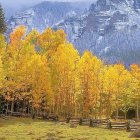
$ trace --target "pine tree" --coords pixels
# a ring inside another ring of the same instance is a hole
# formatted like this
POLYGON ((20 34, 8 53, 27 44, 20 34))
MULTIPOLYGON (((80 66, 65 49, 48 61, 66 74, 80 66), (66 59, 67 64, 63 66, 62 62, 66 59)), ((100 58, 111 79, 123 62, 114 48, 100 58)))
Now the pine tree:
POLYGON ((1 5, 0 3, 0 33, 2 33, 2 34, 6 31, 6 27, 5 18, 2 6, 1 5))

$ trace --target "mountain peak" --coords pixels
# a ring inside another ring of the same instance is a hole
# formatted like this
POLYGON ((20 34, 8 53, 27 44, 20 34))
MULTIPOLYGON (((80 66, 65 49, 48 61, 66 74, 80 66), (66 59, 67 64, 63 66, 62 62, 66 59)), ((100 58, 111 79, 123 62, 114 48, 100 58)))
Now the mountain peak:
POLYGON ((91 11, 97 11, 95 12, 100 11, 105 11, 109 10, 117 4, 117 5, 120 4, 125 3, 125 4, 129 3, 125 0, 97 0, 97 2, 92 4, 90 8, 91 11))
POLYGON ((69 39, 75 44, 80 52, 83 52, 85 50, 89 50, 106 61, 106 62, 113 63, 120 61, 126 63, 124 64, 139 63, 140 58, 140 54, 137 52, 140 52, 140 46, 139 48, 140 41, 138 37, 140 34, 140 14, 139 10, 140 2, 139 0, 99 0, 95 3, 91 4, 90 8, 87 14, 83 15, 80 17, 76 17, 71 20, 65 20, 61 23, 57 25, 57 29, 64 29, 68 35, 69 39), (131 53, 131 57, 129 57, 130 55, 131 53))
POLYGON ((99 11, 103 11, 112 10, 110 9, 115 8, 119 6, 119 5, 123 5, 130 6, 128 7, 134 8, 135 11, 139 10, 140 12, 140 0, 97 0, 97 2, 92 4, 90 8, 90 11, 97 11, 95 12, 99 11))
POLYGON ((27 9, 24 11, 19 13, 14 16, 13 16, 8 20, 9 28, 8 32, 10 32, 16 27, 20 25, 23 25, 27 27, 29 32, 31 30, 34 28, 38 29, 41 32, 47 28, 52 26, 57 23, 65 19, 67 16, 77 14, 82 13, 83 9, 78 8, 78 6, 75 6, 73 3, 69 2, 65 2, 45 1, 36 5, 31 7, 32 8, 27 9))
POLYGON ((59 3, 45 2, 35 6, 25 11, 17 16, 13 17, 13 18, 10 22, 9 26, 13 28, 17 25, 21 24, 26 25, 31 29, 36 28, 41 32, 48 27, 52 27, 56 30, 59 29, 63 29, 67 34, 68 40, 74 44, 81 53, 85 50, 89 50, 99 57, 110 63, 115 63, 118 61, 124 62, 126 64, 139 63, 140 57, 140 48, 139 46, 140 42, 139 38, 140 34, 140 0, 100 0, 90 5, 90 9, 80 14, 77 11, 77 5, 72 6, 72 3, 59 3))
POLYGON ((140 0, 134 0, 134 1, 133 5, 135 9, 140 9, 140 0))

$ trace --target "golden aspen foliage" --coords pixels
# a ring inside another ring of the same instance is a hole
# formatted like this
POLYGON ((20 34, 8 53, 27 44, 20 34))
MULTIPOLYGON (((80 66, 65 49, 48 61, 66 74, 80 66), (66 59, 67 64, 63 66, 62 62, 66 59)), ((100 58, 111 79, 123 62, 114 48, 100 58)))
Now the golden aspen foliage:
POLYGON ((71 44, 63 44, 58 47, 57 50, 52 57, 51 62, 51 66, 52 70, 51 74, 52 78, 52 86, 54 86, 53 90, 55 93, 55 98, 54 96, 56 107, 57 105, 56 111, 58 114, 62 114, 65 116, 69 116, 71 112, 72 114, 72 109, 75 103, 74 104, 75 94, 75 89, 74 91, 75 85, 75 73, 77 61, 79 60, 79 55, 78 53, 71 44))
POLYGON ((41 50, 44 54, 45 52, 48 58, 49 57, 56 51, 59 46, 59 45, 64 44, 67 42, 66 39, 66 35, 63 30, 54 31, 50 28, 46 29, 38 38, 38 44, 41 49, 41 50))
POLYGON ((16 49, 19 47, 20 47, 22 39, 23 39, 24 36, 25 38, 26 28, 24 26, 20 26, 16 28, 10 35, 10 46, 11 46, 16 49))
POLYGON ((129 69, 122 64, 106 64, 100 59, 94 55, 89 51, 84 51, 82 55, 75 49, 73 45, 68 42, 64 30, 59 30, 55 31, 50 28, 46 29, 43 33, 40 33, 34 29, 29 33, 27 35, 25 26, 18 26, 10 35, 10 42, 6 41, 4 35, 0 34, 0 92, 6 105, 6 115, 9 111, 14 112, 21 112, 29 115, 30 114, 40 115, 49 114, 57 115, 63 118, 75 116, 75 117, 94 118, 107 118, 114 117, 119 118, 120 112, 122 112, 126 120, 127 116, 127 112, 131 109, 136 110, 136 116, 139 120, 140 100, 140 66, 137 64, 132 64, 129 69))
POLYGON ((25 38, 23 44, 24 42, 24 46, 27 45, 33 45, 37 46, 37 40, 40 34, 37 30, 33 29, 30 33, 29 31, 29 35, 28 33, 27 36, 25 38))

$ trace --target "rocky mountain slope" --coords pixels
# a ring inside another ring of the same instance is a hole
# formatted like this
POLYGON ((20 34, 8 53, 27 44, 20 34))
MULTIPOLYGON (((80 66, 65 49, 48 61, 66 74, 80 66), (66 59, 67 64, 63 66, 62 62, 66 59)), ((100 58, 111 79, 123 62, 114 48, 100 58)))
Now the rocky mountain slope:
POLYGON ((80 2, 76 7, 76 4, 68 2, 57 2, 45 1, 32 7, 26 10, 11 17, 8 21, 9 32, 13 29, 19 25, 23 25, 27 27, 28 27, 28 31, 32 30, 34 28, 41 32, 45 29, 52 26, 53 25, 61 21, 66 18, 66 17, 75 15, 83 12, 83 11, 86 6, 80 6, 80 2))
POLYGON ((97 0, 97 2, 91 4, 89 10, 84 10, 88 5, 76 3, 62 2, 44 2, 30 8, 24 11, 23 12, 12 17, 8 21, 9 28, 9 32, 17 26, 19 25, 23 25, 27 26, 29 31, 35 28, 41 32, 47 27, 51 27, 56 30, 59 29, 64 29, 68 36, 68 40, 73 43, 80 52, 81 54, 85 50, 90 50, 96 55, 103 59, 106 63, 114 63, 119 62, 124 63, 129 66, 132 63, 140 63, 140 4, 140 0, 97 0))
POLYGON ((64 29, 68 35, 69 40, 73 42, 80 52, 82 52, 85 50, 90 50, 95 54, 105 60, 105 62, 112 63, 120 62, 124 63, 128 65, 132 63, 139 63, 140 65, 140 37, 139 39, 140 33, 140 1, 138 0, 98 0, 96 3, 91 5, 89 11, 79 17, 80 16, 74 16, 66 19, 60 23, 55 25, 53 29, 64 29))

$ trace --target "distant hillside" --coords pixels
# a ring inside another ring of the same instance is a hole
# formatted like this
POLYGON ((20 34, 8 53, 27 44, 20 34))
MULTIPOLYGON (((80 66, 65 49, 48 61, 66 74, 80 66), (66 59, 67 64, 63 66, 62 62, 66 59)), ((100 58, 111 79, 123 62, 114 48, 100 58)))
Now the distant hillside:
POLYGON ((97 2, 93 3, 89 6, 89 3, 85 4, 85 3, 55 2, 43 2, 32 7, 16 15, 11 17, 8 21, 9 32, 11 32, 16 26, 20 25, 24 25, 28 27, 28 32, 34 28, 41 32, 47 27, 51 27, 55 30, 60 29, 64 29, 68 36, 68 40, 73 43, 76 47, 81 53, 85 50, 90 50, 96 55, 101 58, 108 63, 114 63, 121 62, 127 64, 125 65, 129 65, 132 63, 136 63, 140 64, 140 0, 97 0, 97 2))
POLYGON ((80 3, 61 2, 55 2, 45 1, 32 7, 26 10, 11 17, 8 21, 9 32, 17 26, 20 25, 24 25, 28 27, 28 31, 32 30, 32 28, 35 28, 41 32, 45 29, 52 26, 53 25, 61 21, 67 17, 70 16, 76 15, 82 13, 87 6, 88 5, 83 5, 80 3))
POLYGON ((92 4, 87 12, 79 17, 80 16, 75 16, 66 18, 64 21, 54 26, 54 29, 64 29, 68 35, 68 39, 73 42, 78 49, 81 53, 85 50, 90 50, 95 54, 100 57, 106 62, 111 63, 122 62, 128 65, 132 63, 139 63, 140 65, 140 1, 138 0, 98 0, 96 3, 92 4))

